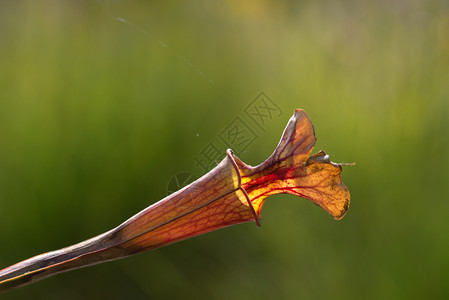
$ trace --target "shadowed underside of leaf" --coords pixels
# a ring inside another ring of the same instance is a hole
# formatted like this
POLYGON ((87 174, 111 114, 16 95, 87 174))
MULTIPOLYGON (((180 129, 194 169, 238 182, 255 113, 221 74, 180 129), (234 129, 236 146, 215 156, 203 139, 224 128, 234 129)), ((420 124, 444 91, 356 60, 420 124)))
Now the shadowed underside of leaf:
POLYGON ((304 111, 296 109, 286 128, 279 144, 271 156, 263 163, 255 167, 249 166, 233 155, 232 150, 227 150, 226 156, 220 164, 208 173, 189 185, 145 209, 116 228, 96 237, 69 247, 39 255, 4 269, 0 271, 0 292, 24 285, 66 271, 120 258, 159 247, 231 225, 250 221, 254 221, 259 226, 262 207, 267 196, 280 193, 288 193, 306 198, 324 209, 336 219, 341 219, 348 208, 350 200, 349 192, 341 179, 341 165, 330 162, 329 157, 322 151, 310 156, 316 140, 312 123, 304 111))

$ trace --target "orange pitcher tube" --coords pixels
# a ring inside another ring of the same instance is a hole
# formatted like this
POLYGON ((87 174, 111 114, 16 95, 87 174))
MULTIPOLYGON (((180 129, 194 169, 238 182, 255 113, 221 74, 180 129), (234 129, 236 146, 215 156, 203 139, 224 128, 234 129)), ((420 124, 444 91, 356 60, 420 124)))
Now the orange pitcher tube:
POLYGON ((351 195, 341 179, 342 165, 333 163, 323 151, 311 156, 316 139, 311 121, 303 110, 297 109, 287 125, 280 142, 271 156, 263 163, 255 167, 246 164, 236 157, 229 148, 226 152, 226 156, 216 167, 196 181, 143 210, 117 227, 103 234, 66 248, 42 254, 15 264, 0 271, 0 292, 4 292, 62 272, 124 257, 156 248, 231 225, 252 221, 259 226, 263 203, 268 196, 280 193, 287 193, 300 196, 309 200, 321 207, 336 219, 341 219, 347 211, 351 195))

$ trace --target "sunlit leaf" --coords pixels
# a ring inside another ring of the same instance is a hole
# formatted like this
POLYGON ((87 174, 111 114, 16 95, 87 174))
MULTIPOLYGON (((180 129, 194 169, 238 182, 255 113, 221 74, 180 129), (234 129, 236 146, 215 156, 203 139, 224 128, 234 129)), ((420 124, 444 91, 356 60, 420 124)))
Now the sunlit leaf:
POLYGON ((231 225, 250 221, 254 221, 259 227, 262 207, 266 198, 272 194, 288 193, 308 199, 324 209, 336 219, 341 219, 347 211, 350 200, 349 192, 341 179, 341 165, 330 162, 329 157, 322 151, 310 156, 316 140, 312 123, 304 111, 296 109, 286 128, 279 144, 271 156, 263 163, 254 167, 245 164, 233 154, 231 150, 227 150, 226 156, 217 167, 194 182, 145 209, 114 229, 91 239, 69 247, 37 256, 21 262, 0 271, 0 292, 27 284, 61 272, 120 258, 159 247, 231 225))

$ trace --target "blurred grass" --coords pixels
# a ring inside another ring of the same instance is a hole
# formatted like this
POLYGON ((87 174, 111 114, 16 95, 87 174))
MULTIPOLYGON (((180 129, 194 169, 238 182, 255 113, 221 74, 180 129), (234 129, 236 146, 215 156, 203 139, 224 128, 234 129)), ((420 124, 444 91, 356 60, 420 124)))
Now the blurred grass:
POLYGON ((264 90, 285 113, 269 123, 264 133, 252 124, 260 137, 240 158, 253 165, 261 162, 272 152, 293 109, 304 108, 314 123, 318 139, 316 150, 325 149, 334 161, 357 162, 357 166, 344 168, 343 177, 353 196, 348 215, 338 223, 309 202, 292 196, 276 196, 266 201, 260 230, 252 224, 236 226, 134 257, 64 274, 3 295, 1 299, 26 299, 32 297, 48 299, 123 299, 177 299, 196 298, 219 299, 316 299, 345 298, 349 299, 448 298, 449 264, 448 204, 445 187, 449 176, 448 144, 449 90, 449 5, 444 1, 308 1, 296 2, 244 1, 153 2, 137 1, 4 1, 0 5, 0 268, 31 256, 78 242, 111 228, 148 205, 164 197, 168 180, 180 170, 202 175, 192 158, 235 117, 244 115, 243 108, 264 90), (132 24, 115 21, 115 17, 125 18, 132 24))

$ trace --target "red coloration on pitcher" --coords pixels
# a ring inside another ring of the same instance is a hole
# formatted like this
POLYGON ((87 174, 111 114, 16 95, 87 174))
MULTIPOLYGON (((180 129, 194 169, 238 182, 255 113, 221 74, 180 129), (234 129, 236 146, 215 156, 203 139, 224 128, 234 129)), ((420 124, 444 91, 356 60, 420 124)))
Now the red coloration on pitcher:
POLYGON ((324 209, 336 219, 341 219, 347 211, 351 195, 341 179, 341 165, 330 162, 328 156, 322 151, 310 156, 316 140, 312 123, 304 111, 295 110, 274 153, 263 163, 255 167, 249 166, 233 155, 232 150, 227 150, 226 156, 218 166, 191 184, 148 207, 113 230, 78 244, 59 250, 39 255, 4 269, 0 271, 0 292, 28 284, 55 274, 82 267, 116 259, 152 249, 238 223, 253 221, 259 226, 262 207, 267 196, 280 193, 288 193, 308 199, 324 209))

